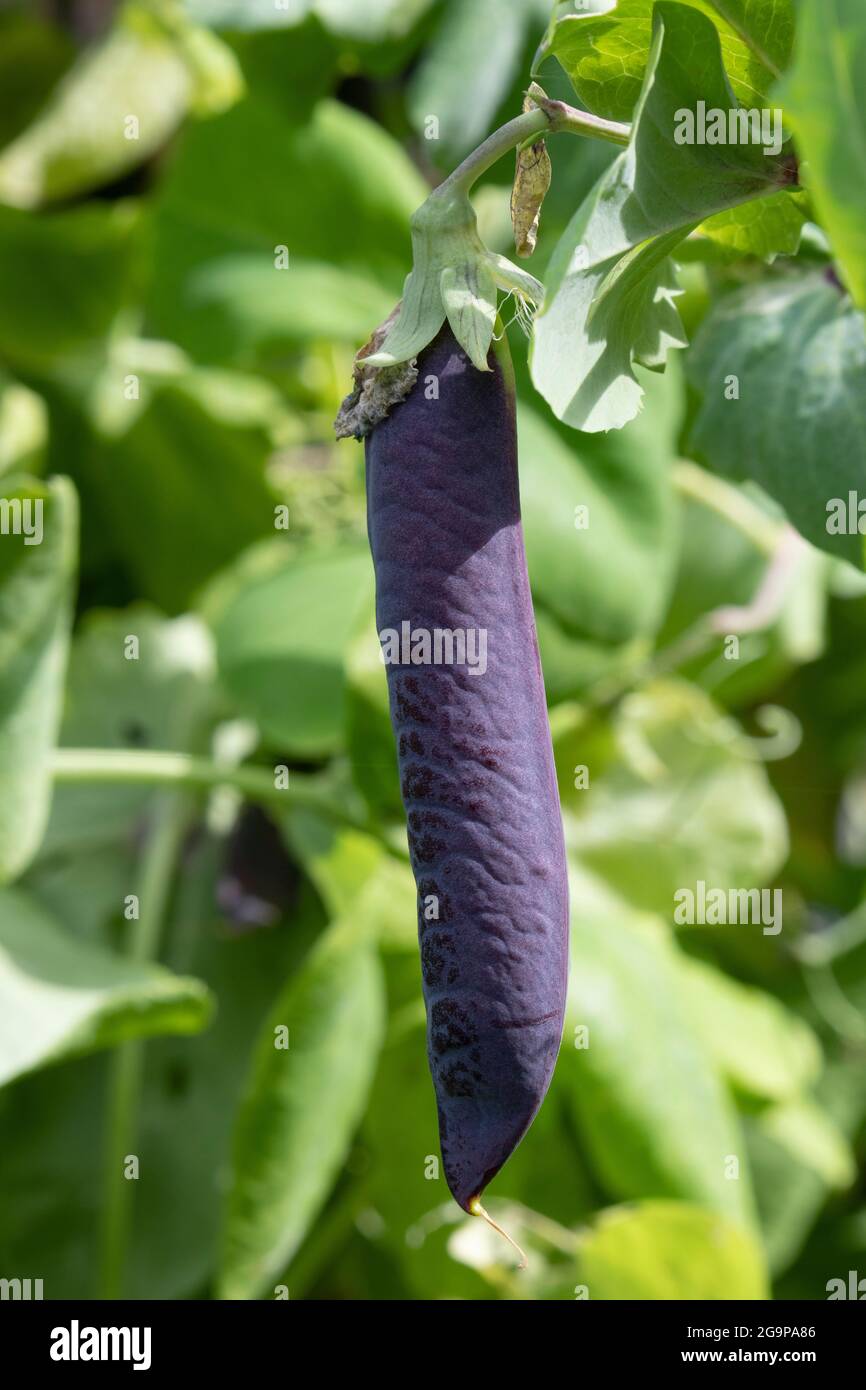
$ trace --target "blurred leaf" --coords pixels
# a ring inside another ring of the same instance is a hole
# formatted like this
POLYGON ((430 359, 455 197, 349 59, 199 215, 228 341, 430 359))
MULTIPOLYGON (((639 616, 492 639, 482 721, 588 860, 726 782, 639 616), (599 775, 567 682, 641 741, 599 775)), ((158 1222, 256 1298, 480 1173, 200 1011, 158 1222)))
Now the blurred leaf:
POLYGON ((819 1041, 808 1025, 766 992, 740 984, 713 967, 684 956, 679 966, 682 997, 694 1024, 720 1071, 740 1091, 769 1100, 789 1101, 816 1080, 823 1062, 819 1041))
POLYGON ((204 986, 195 980, 178 978, 160 967, 135 963, 67 936, 40 907, 19 891, 0 891, 0 1017, 3 1023, 0 1044, 0 1085, 39 1067, 78 1054, 115 1045, 125 1039, 165 1032, 194 1032, 205 1026, 210 1017, 210 998, 204 986))
POLYGON ((0 86, 4 97, 0 120, 0 148, 8 144, 33 118, 48 96, 55 83, 73 59, 75 50, 70 40, 57 26, 22 13, 0 14, 0 86))
MULTIPOLYGON (((77 460, 84 498, 109 531, 115 553, 135 579, 138 593, 172 613, 183 610, 202 583, 255 540, 273 534, 276 496, 266 476, 266 466, 275 442, 269 408, 272 398, 265 384, 252 378, 253 400, 244 391, 245 378, 198 370, 155 385, 145 393, 143 407, 125 398, 123 384, 118 380, 110 433, 77 460), (130 426, 121 433, 117 416, 127 411, 130 426)), ((104 391, 99 404, 104 413, 109 403, 104 391)))
POLYGON ((814 1171, 827 1187, 845 1189, 855 1180, 857 1173, 856 1162, 849 1143, 828 1115, 814 1102, 801 1097, 773 1107, 761 1117, 761 1126, 766 1136, 782 1146, 804 1166, 814 1171))
POLYGON ((262 1031, 249 1084, 238 1115, 219 1289, 222 1298, 253 1298, 267 1293, 288 1266, 335 1179, 364 1109, 384 1030, 384 997, 378 961, 366 935, 338 924, 319 941, 299 974, 289 982, 262 1031), (289 1029, 289 1049, 277 1048, 274 1029, 282 1025, 289 1029))
POLYGON ((593 1164, 607 1191, 619 1199, 664 1196, 689 1199, 750 1222, 752 1198, 742 1139, 733 1107, 677 989, 679 955, 655 923, 628 925, 628 908, 589 903, 579 879, 572 893, 571 965, 564 1041, 553 1085, 553 1094, 566 1094, 593 1164), (736 1181, 725 1174, 732 1155, 741 1161, 736 1181))
POLYGON ((653 442, 641 424, 620 442, 613 435, 599 447, 574 435, 572 448, 540 415, 521 404, 518 435, 521 472, 521 501, 533 598, 569 634, 616 645, 653 632, 664 611, 676 549, 676 510, 661 432, 664 424, 657 409, 652 420, 659 432, 653 442), (578 508, 587 508, 586 524, 578 526, 578 508), (617 565, 610 565, 611 554, 620 557, 617 565))
MULTIPOLYGON (((152 1037, 145 1051, 137 1152, 148 1178, 135 1186, 126 1291, 131 1298, 192 1298, 204 1296, 215 1264, 233 1117, 261 1024, 283 981, 323 922, 309 892, 293 911, 291 924, 239 933, 216 920, 213 880, 218 869, 219 845, 200 835, 184 857, 183 871, 167 932, 167 964, 179 975, 195 974, 220 1002, 215 1019, 201 1035, 152 1037)), ((97 1296, 98 1238, 102 1200, 103 1165, 94 1161, 94 1140, 103 1127, 107 1057, 102 1054, 39 1071, 0 1091, 4 1143, 0 1148, 0 1183, 4 1192, 3 1255, 13 1268, 38 1267, 45 1279, 45 1294, 55 1298, 97 1296)))
POLYGON ((363 39, 372 43, 401 35, 429 8, 433 0, 366 0, 361 10, 356 0, 284 0, 277 6, 273 0, 183 0, 184 6, 194 20, 217 27, 244 29, 271 28, 296 25, 314 14, 328 30, 341 37, 363 39))
POLYGON ((368 554, 351 546, 338 551, 315 553, 290 559, 280 571, 250 582, 232 597, 214 620, 220 677, 241 711, 257 721, 270 744, 281 750, 307 757, 329 753, 340 744, 344 718, 345 682, 343 671, 346 650, 362 606, 371 603, 372 569, 368 554))
POLYGON ((44 399, 26 386, 0 375, 0 474, 14 471, 37 472, 41 464, 48 436, 48 418, 44 399))
POLYGON ((792 179, 785 155, 768 158, 757 145, 728 146, 723 159, 713 146, 677 144, 677 110, 694 110, 699 99, 709 107, 731 109, 735 101, 721 62, 718 33, 706 16, 682 4, 658 3, 653 10, 653 49, 628 146, 604 174, 573 217, 552 258, 547 275, 545 301, 533 324, 532 379, 558 417, 574 427, 594 432, 620 427, 639 412, 642 391, 631 367, 635 363, 661 370, 668 347, 682 341, 669 257, 687 233, 710 216, 747 200, 774 192, 792 179))
POLYGON ((750 286, 722 298, 705 322, 689 356, 689 375, 705 398, 693 432, 693 447, 718 471, 732 478, 753 478, 784 507, 791 521, 810 542, 827 552, 862 566, 863 542, 861 534, 830 534, 828 504, 838 498, 848 507, 849 493, 858 491, 866 466, 866 445, 858 409, 866 391, 866 330, 863 317, 824 275, 813 273, 750 286))
MULTIPOLYGON (((212 696, 210 685, 214 667, 209 632, 190 614, 171 622, 143 604, 117 612, 91 611, 76 634, 71 651, 60 742, 61 746, 189 751, 189 727, 201 719, 212 696), (128 637, 138 638, 138 658, 131 659, 126 656, 128 637)), ((57 785, 40 858, 77 857, 94 848, 131 844, 137 824, 154 795, 153 787, 131 783, 111 786, 81 784, 57 785)))
POLYGON ((856 303, 866 310, 866 12, 860 0, 801 0, 794 68, 774 97, 785 104, 786 118, 793 127, 801 155, 808 161, 806 182, 856 303))
POLYGON ((127 202, 115 205, 90 205, 67 212, 42 216, 0 207, 0 354, 6 362, 39 372, 80 350, 98 344, 126 297, 132 270, 137 213, 127 202))
POLYGON ((572 734, 561 733, 555 745, 566 818, 567 845, 577 860, 615 886, 618 894, 672 921, 676 892, 702 881, 712 888, 759 886, 772 879, 788 853, 785 815, 763 768, 748 755, 737 727, 698 688, 681 683, 661 682, 626 697, 612 723, 613 752, 600 749, 589 763, 587 737, 579 726, 572 734), (590 787, 575 791, 569 769, 582 764, 590 767, 590 787))
POLYGON ((759 1245, 749 1233, 718 1215, 680 1202, 644 1202, 632 1207, 606 1210, 598 1217, 595 1227, 583 1241, 580 1256, 580 1276, 592 1300, 676 1300, 695 1301, 762 1300, 769 1297, 762 1254, 759 1245))
MULTIPOLYGON (((628 120, 637 101, 651 50, 653 0, 581 0, 580 6, 564 5, 544 47, 559 60, 585 106, 608 119, 628 120)), ((771 85, 790 60, 794 29, 794 0, 683 0, 712 20, 719 31, 723 61, 737 99, 747 107, 766 106, 771 85)))
POLYGON ((49 762, 59 727, 76 563, 77 499, 67 479, 56 478, 45 484, 10 478, 4 491, 4 505, 10 507, 0 540, 0 851, 0 882, 19 875, 39 847, 48 817, 51 789, 49 762))
POLYGON ((462 0, 448 0, 442 19, 411 78, 407 95, 408 112, 415 128, 429 143, 436 162, 443 165, 455 163, 488 135, 494 115, 508 91, 517 69, 531 15, 526 0, 476 0, 468 5, 462 0), (434 136, 427 133, 426 124, 432 116, 438 123, 434 136))
MULTIPOLYGON (((257 91, 224 116, 189 128, 155 201, 154 279, 149 302, 157 332, 186 348, 200 361, 232 360, 238 349, 236 330, 220 304, 201 300, 199 288, 210 262, 243 255, 273 270, 277 247, 288 247, 289 263, 314 261, 386 289, 397 299, 410 259, 408 218, 426 195, 426 187, 400 147, 380 128, 359 113, 331 100, 318 103, 305 125, 290 123, 274 100, 257 91)), ((291 280, 292 268, 272 272, 291 280)))
POLYGON ((259 351, 270 358, 291 344, 313 340, 334 340, 355 345, 367 338, 374 327, 386 319, 394 306, 393 294, 369 278, 340 267, 314 261, 292 261, 287 272, 275 269, 273 255, 259 256, 240 254, 211 260, 189 278, 190 301, 211 313, 218 311, 225 317, 225 338, 231 338, 240 357, 259 351))
POLYGON ((190 71, 177 49, 143 5, 132 3, 125 5, 115 28, 92 48, 85 51, 54 92, 48 105, 28 128, 0 154, 0 200, 27 209, 75 195, 116 179, 145 160, 166 141, 185 113, 191 89, 190 71), (130 115, 139 123, 132 134, 130 115))
POLYGON ((828 1197, 831 1185, 845 1186, 850 1179, 852 1154, 848 1145, 860 1128, 866 1111, 866 1073, 859 1058, 853 1056, 845 1062, 830 1065, 816 1087, 817 1104, 822 1108, 816 1113, 814 1105, 808 1105, 805 1116, 796 1106, 792 1116, 786 1116, 784 1107, 775 1107, 745 1121, 757 1196, 769 1262, 774 1272, 784 1271, 797 1256, 828 1197))

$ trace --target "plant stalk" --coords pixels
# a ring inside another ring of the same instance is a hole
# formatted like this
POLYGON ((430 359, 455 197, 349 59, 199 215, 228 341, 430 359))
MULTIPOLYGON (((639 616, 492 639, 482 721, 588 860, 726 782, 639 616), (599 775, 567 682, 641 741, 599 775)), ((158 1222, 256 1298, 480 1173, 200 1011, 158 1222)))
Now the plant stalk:
MULTIPOLYGON (((144 1040, 135 1038, 119 1045, 111 1056, 105 1145, 106 1193, 101 1232, 100 1298, 115 1300, 123 1296, 124 1273, 132 1212, 133 1187, 124 1173, 125 1158, 134 1151, 138 1129, 144 1057, 144 1040)), ((137 893, 140 913, 131 930, 128 948, 129 958, 139 963, 155 960, 176 866, 190 812, 190 798, 181 790, 166 792, 153 809, 153 827, 142 861, 137 893)))

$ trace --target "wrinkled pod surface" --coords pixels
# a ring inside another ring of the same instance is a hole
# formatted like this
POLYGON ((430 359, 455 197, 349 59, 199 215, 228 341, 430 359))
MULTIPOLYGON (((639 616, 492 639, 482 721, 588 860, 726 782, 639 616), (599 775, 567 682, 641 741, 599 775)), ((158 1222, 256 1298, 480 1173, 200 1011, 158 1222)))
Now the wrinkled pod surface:
POLYGON ((368 529, 375 569, 377 630, 383 644, 413 870, 418 888, 420 948, 430 1064, 437 1100, 444 1171, 455 1200, 468 1211, 528 1130, 549 1085, 561 1039, 567 980, 567 883, 561 818, 520 519, 513 378, 502 349, 491 350, 487 374, 474 368, 446 326, 418 359, 419 374, 413 390, 366 440, 368 529), (430 652, 417 640, 418 632, 429 634, 430 652), (437 629, 443 635, 435 663, 437 629))

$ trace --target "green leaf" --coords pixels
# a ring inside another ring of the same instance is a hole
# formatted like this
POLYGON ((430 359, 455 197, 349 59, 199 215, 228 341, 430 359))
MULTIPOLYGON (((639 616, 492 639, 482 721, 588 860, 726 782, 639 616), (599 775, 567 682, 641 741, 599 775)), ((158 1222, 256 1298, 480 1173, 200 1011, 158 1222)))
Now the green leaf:
POLYGON ((77 552, 77 498, 68 480, 57 478, 45 484, 9 478, 3 492, 4 506, 8 504, 9 529, 0 538, 0 881, 7 881, 21 872, 39 847, 48 817, 51 787, 49 763, 60 721, 77 552))
POLYGON ((175 1032, 195 1032, 207 1025, 212 1005, 207 989, 196 980, 178 978, 160 967, 135 963, 67 936, 47 914, 22 892, 1 890, 0 901, 0 1084, 59 1060, 116 1044, 126 1039, 175 1032))
POLYGON ((292 1259, 338 1175, 366 1103, 384 1031, 384 994, 379 963, 368 939, 353 928, 335 926, 319 941, 299 974, 291 980, 264 1027, 257 1047, 251 1078, 238 1115, 219 1289, 222 1298, 252 1298, 268 1294, 292 1259), (284 1025, 289 1031, 289 1048, 275 1046, 275 1030, 284 1025))
POLYGON ((806 1098, 798 1098, 770 1108, 760 1119, 765 1135, 787 1149, 799 1163, 815 1172, 827 1187, 841 1189, 849 1187, 857 1177, 857 1162, 849 1142, 830 1117, 813 1101, 806 1098))
POLYGON ((866 12, 860 0, 801 0, 798 16, 798 33, 794 67, 775 97, 784 103, 787 121, 793 126, 800 154, 808 161, 805 180, 856 303, 866 310, 866 12))
POLYGON ((823 1062, 819 1041, 807 1024, 764 991, 745 986, 715 968, 684 956, 679 967, 682 995, 692 1020, 720 1070, 739 1091, 768 1100, 789 1101, 817 1079, 823 1062))
MULTIPOLYGON (((703 880, 710 889, 763 885, 771 881, 787 856, 788 842, 785 814, 762 765, 755 761, 736 724, 700 690, 683 682, 660 682, 632 694, 622 704, 611 725, 612 748, 595 750, 580 726, 571 734, 564 732, 554 740, 558 767, 563 770, 587 763, 590 769, 590 787, 575 791, 570 775, 560 775, 568 848, 579 862, 615 886, 618 894, 672 922, 676 892, 703 880)), ((743 931, 760 931, 760 926, 745 927, 743 931)))
POLYGON ((30 208, 85 192, 117 178, 142 162, 165 142, 185 113, 192 86, 189 69, 174 44, 141 5, 129 4, 108 36, 84 53, 55 90, 47 106, 24 132, 0 154, 0 200, 19 207, 30 208), (138 120, 137 132, 130 134, 129 116, 138 120))
POLYGON ((271 267, 275 296, 291 293, 292 266, 314 261, 388 290, 392 303, 398 298, 410 257, 409 218, 429 191, 397 142, 368 118, 336 101, 319 101, 304 125, 287 119, 276 99, 257 89, 225 115, 189 127, 159 189, 154 205, 153 280, 148 304, 157 333, 181 345, 201 362, 235 361, 240 351, 238 331, 219 299, 202 298, 200 286, 208 284, 209 264, 224 265, 226 258, 242 256, 271 267), (289 248, 289 270, 275 269, 279 247, 289 248))
MULTIPOLYGON (((544 56, 555 55, 566 72, 580 98, 590 110, 610 120, 628 120, 637 101, 652 47, 653 0, 584 0, 577 15, 569 4, 555 21, 544 47, 544 56)), ((719 34, 723 61, 737 99, 745 106, 766 106, 771 85, 789 63, 794 31, 794 0, 682 0, 714 22, 719 34)))
POLYGON ((267 739, 281 751, 312 757, 333 751, 341 742, 344 717, 345 684, 344 669, 345 653, 363 607, 372 601, 372 569, 367 552, 346 547, 342 551, 291 558, 278 572, 250 581, 230 600, 215 622, 219 672, 226 688, 243 712, 257 721, 267 739))
MULTIPOLYGON (((216 1259, 233 1120, 260 1027, 286 978, 325 923, 311 893, 302 885, 289 920, 261 930, 244 930, 220 920, 215 903, 215 881, 224 853, 219 839, 200 831, 188 845, 166 932, 171 968, 201 980, 219 1003, 214 1020, 201 1034, 152 1037, 145 1048, 136 1151, 149 1178, 135 1187, 125 1289, 131 1299, 180 1299, 201 1297, 210 1284, 216 1259)), ((13 1268, 38 1267, 51 1297, 97 1297, 98 1246, 104 1165, 94 1161, 94 1137, 102 1132, 110 1057, 105 1052, 38 1071, 0 1092, 4 1141, 0 1148, 0 1184, 4 1193, 3 1254, 13 1268)), ((117 862, 114 850, 107 851, 107 862, 117 862)))
POLYGON ((570 980, 564 1041, 554 1082, 555 1093, 566 1095, 593 1165, 608 1192, 621 1199, 661 1196, 689 1199, 745 1221, 751 1220, 752 1198, 742 1139, 731 1101, 677 990, 678 952, 655 919, 641 920, 614 898, 593 900, 582 878, 573 883, 570 980), (729 1180, 726 1170, 731 1155, 741 1158, 739 1178, 729 1180))
POLYGON ((0 353, 5 361, 27 370, 41 371, 79 351, 99 343, 127 296, 133 263, 137 214, 128 203, 85 206, 65 213, 41 215, 0 207, 0 353))
POLYGON ((231 255, 206 262, 199 273, 192 272, 189 282, 190 301, 208 313, 219 313, 221 322, 216 331, 233 345, 233 353, 246 358, 257 351, 269 359, 296 343, 320 340, 356 343, 366 340, 373 326, 386 320, 393 306, 393 294, 368 277, 339 267, 314 261, 292 259, 288 271, 275 270, 273 253, 257 256, 246 254, 231 255))
POLYGON ((34 118, 56 82, 75 57, 75 48, 70 38, 56 25, 18 12, 0 15, 0 88, 4 93, 3 109, 0 115, 0 148, 7 145, 34 118))
POLYGON ((777 190, 791 177, 784 156, 769 158, 755 145, 728 146, 721 157, 717 147, 676 143, 677 111, 696 109, 699 99, 712 108, 731 109, 737 105, 722 66, 717 29, 702 13, 681 4, 656 3, 653 21, 654 40, 629 146, 606 171, 573 218, 550 260, 545 301, 535 320, 532 349, 532 378, 559 418, 572 426, 594 432, 622 426, 639 411, 642 392, 632 370, 632 360, 661 368, 668 347, 684 341, 672 299, 668 256, 693 227, 724 209, 777 190))
POLYGON ((107 527, 116 559, 134 576, 137 593, 172 613, 184 610, 200 586, 253 542, 274 534, 276 496, 265 472, 275 443, 279 421, 276 398, 258 378, 200 369, 139 385, 140 400, 127 400, 122 380, 109 376, 100 382, 90 408, 101 436, 77 460, 77 473, 81 483, 85 515, 107 527), (153 535, 160 538, 159 549, 153 547, 153 535))
POLYGON ((652 389, 653 404, 645 419, 604 440, 569 436, 568 442, 534 410, 521 403, 518 422, 521 499, 529 572, 535 602, 559 624, 565 634, 616 645, 653 632, 663 614, 669 593, 676 547, 676 510, 665 444, 664 400, 652 389), (620 557, 617 566, 608 562, 612 553, 620 557))
POLYGON ((0 374, 0 474, 15 471, 39 473, 48 439, 48 417, 44 399, 29 388, 0 374))
POLYGON ((778 255, 796 255, 800 245, 801 235, 807 216, 801 195, 784 192, 741 205, 718 214, 701 225, 698 232, 738 254, 769 258, 778 255))
POLYGON ((860 489, 866 468, 866 436, 863 429, 863 402, 866 397, 866 329, 862 315, 826 276, 815 273, 748 286, 722 299, 704 323, 688 359, 689 375, 705 397, 691 437, 694 448, 715 470, 735 479, 753 478, 784 508, 793 525, 813 544, 833 555, 862 565, 863 537, 847 525, 849 492, 860 489), (847 534, 830 533, 833 499, 843 504, 847 534))
POLYGON ((751 1234, 720 1216, 685 1203, 656 1201, 602 1212, 580 1247, 580 1276, 592 1300, 691 1301, 763 1300, 770 1297, 760 1245, 751 1234))
POLYGON ((488 134, 496 112, 509 90, 521 57, 526 32, 531 17, 525 0, 476 0, 470 5, 462 0, 451 0, 410 81, 407 94, 408 112, 416 130, 424 137, 437 164, 452 164, 472 150, 488 134), (434 139, 428 134, 427 123, 432 116, 438 123, 434 139))

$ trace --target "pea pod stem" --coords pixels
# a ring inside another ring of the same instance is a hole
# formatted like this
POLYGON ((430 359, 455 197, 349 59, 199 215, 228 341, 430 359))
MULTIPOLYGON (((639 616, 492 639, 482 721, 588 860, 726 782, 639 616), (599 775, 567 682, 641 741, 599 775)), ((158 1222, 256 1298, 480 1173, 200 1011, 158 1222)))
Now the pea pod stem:
POLYGON ((153 785, 206 789, 222 786, 233 787, 251 800, 285 808, 310 807, 353 825, 362 824, 349 810, 341 806, 328 791, 303 774, 291 774, 289 785, 285 790, 275 786, 273 775, 268 769, 249 766, 230 767, 205 758, 171 751, 79 748, 60 748, 54 751, 52 762, 53 775, 56 782, 153 785))
POLYGON ((535 108, 516 117, 495 131, 464 160, 432 193, 431 198, 445 197, 456 191, 467 193, 479 177, 509 151, 543 134, 563 132, 600 139, 623 146, 628 144, 631 132, 630 125, 605 120, 560 101, 551 100, 536 84, 532 84, 528 93, 536 103, 535 108))
MULTIPOLYGON (((144 1063, 144 1044, 140 1038, 122 1043, 111 1056, 105 1155, 106 1171, 106 1193, 101 1234, 100 1295, 107 1300, 123 1297, 123 1275, 131 1221, 131 1200, 134 1191, 124 1173, 125 1157, 134 1151, 144 1063)), ((190 798, 180 789, 164 793, 161 804, 155 808, 151 835, 144 853, 137 892, 141 913, 133 925, 128 944, 128 956, 139 964, 156 958, 176 865, 191 812, 190 798)))

